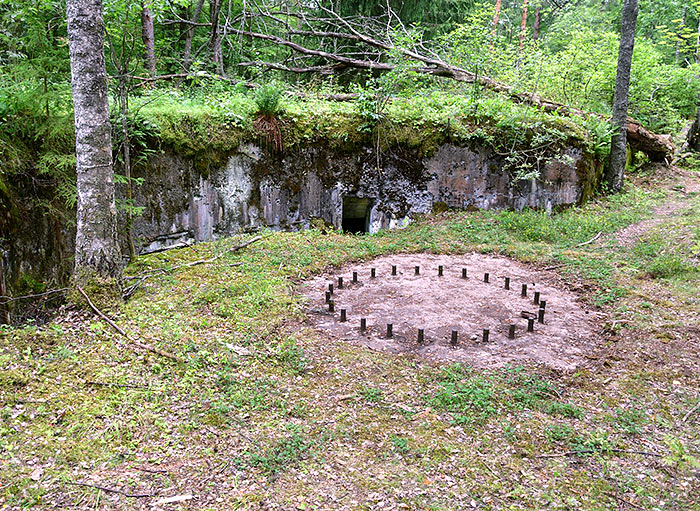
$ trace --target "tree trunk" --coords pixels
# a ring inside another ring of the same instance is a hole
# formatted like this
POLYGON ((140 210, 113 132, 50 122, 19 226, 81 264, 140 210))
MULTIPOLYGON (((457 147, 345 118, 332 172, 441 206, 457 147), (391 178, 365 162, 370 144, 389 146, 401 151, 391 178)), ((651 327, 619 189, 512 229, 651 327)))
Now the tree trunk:
POLYGON ((194 24, 197 24, 203 8, 204 0, 198 0, 191 20, 192 25, 187 27, 187 31, 185 40, 185 44, 182 67, 184 72, 187 73, 191 64, 192 43, 196 26, 194 24))
MULTIPOLYGON (((0 324, 10 324, 11 321, 10 308, 9 302, 5 303, 0 303, 0 324)), ((0 296, 5 297, 7 296, 7 290, 5 281, 4 270, 4 266, 3 255, 0 251, 0 296)), ((1 298, 4 300, 7 298, 1 298)))
POLYGON ((493 22, 492 40, 491 44, 492 48, 495 43, 495 40, 497 35, 498 25, 500 14, 502 4, 502 0, 496 0, 495 12, 493 22))
POLYGON ((696 63, 700 64, 700 18, 699 16, 698 25, 697 36, 696 40, 696 44, 695 59, 696 63))
POLYGON ((636 23, 638 12, 638 0, 624 0, 621 22, 621 32, 613 106, 612 124, 614 131, 611 144, 610 162, 606 178, 608 185, 613 192, 618 192, 622 187, 624 176, 627 153, 627 117, 629 94, 629 87, 636 23))
POLYGON ((537 7, 535 11, 535 18, 533 26, 533 41, 537 41, 539 37, 541 17, 541 8, 537 7))
POLYGON ((112 152, 104 46, 104 28, 101 0, 67 0, 67 20, 75 122, 77 170, 77 214, 74 282, 81 286, 94 281, 110 282, 115 291, 119 289, 122 265, 117 233, 117 225, 112 162, 112 152))
POLYGON ((123 143, 122 149, 124 169, 124 176, 126 183, 125 190, 126 202, 126 235, 130 261, 134 261, 136 256, 132 230, 133 222, 132 208, 133 196, 131 172, 130 151, 130 141, 128 125, 128 114, 129 110, 128 95, 128 84, 124 75, 122 74, 119 80, 119 97, 121 116, 121 123, 123 143))
POLYGON ((519 52, 521 52, 523 47, 526 33, 527 24, 528 4, 528 0, 523 0, 522 13, 522 17, 520 31, 519 52))
POLYGON ((150 75, 152 77, 156 75, 156 65, 154 41, 154 26, 153 17, 150 9, 151 1, 150 0, 142 1, 141 21, 142 29, 142 38, 145 50, 144 57, 144 64, 150 75))
POLYGON ((210 18, 211 24, 210 47, 212 58, 216 72, 224 77, 223 54, 222 56, 221 36, 219 32, 219 22, 221 6, 221 0, 210 0, 210 18))

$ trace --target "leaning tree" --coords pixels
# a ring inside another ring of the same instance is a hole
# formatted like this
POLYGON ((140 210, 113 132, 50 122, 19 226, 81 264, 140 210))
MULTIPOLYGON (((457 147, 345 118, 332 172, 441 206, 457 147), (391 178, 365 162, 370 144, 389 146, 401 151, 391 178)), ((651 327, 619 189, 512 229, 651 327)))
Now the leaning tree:
POLYGON ((77 169, 77 223, 74 282, 79 286, 94 282, 100 283, 107 292, 116 294, 120 286, 122 263, 117 234, 117 220, 114 189, 107 78, 105 66, 104 39, 104 26, 102 14, 102 0, 66 0, 67 19, 75 124, 77 169))

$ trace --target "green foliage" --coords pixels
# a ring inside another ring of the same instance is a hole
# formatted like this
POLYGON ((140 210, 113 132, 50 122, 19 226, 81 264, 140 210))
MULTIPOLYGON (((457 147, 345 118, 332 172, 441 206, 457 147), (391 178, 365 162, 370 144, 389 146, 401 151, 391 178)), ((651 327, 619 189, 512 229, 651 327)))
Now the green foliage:
POLYGON ((528 409, 541 411, 547 414, 579 419, 583 417, 583 411, 580 407, 559 400, 559 392, 550 382, 535 374, 528 373, 521 368, 509 368, 487 375, 478 373, 467 365, 454 365, 444 370, 440 376, 439 390, 427 399, 433 407, 450 412, 454 421, 460 424, 478 424, 486 422, 489 418, 500 413, 507 413, 528 409))
MULTIPOLYGON (((544 97, 586 110, 610 114, 616 72, 618 41, 617 31, 609 29, 610 21, 615 20, 619 10, 613 13, 586 5, 567 8, 556 17, 544 36, 536 42, 527 41, 521 50, 519 40, 499 31, 496 36, 492 36, 493 6, 489 2, 474 8, 464 22, 443 38, 443 43, 449 47, 448 58, 455 64, 513 85, 518 90, 536 91, 544 97)), ((700 89, 698 64, 685 66, 678 62, 669 62, 668 54, 653 40, 638 37, 635 46, 630 93, 630 115, 638 119, 653 130, 677 132, 693 114, 700 89)))
POLYGON ((681 440, 671 435, 667 435, 664 440, 665 443, 669 450, 669 454, 663 458, 663 462, 668 465, 673 466, 681 470, 696 469, 700 469, 700 459, 693 454, 681 440))
POLYGON ((549 443, 563 442, 568 442, 575 437, 574 429, 570 425, 566 424, 554 424, 552 425, 548 425, 545 430, 545 437, 549 443))
POLYGON ((359 393, 366 401, 376 403, 382 401, 383 397, 383 392, 379 389, 374 387, 362 386, 359 391, 359 393))
POLYGON ((645 236, 633 246, 633 252, 640 262, 640 268, 653 278, 660 279, 678 278, 693 275, 700 272, 700 267, 692 260, 692 246, 679 246, 675 237, 669 236, 670 233, 652 233, 645 236))
POLYGON ((279 84, 274 82, 270 82, 259 87, 255 90, 254 100, 257 107, 257 113, 264 116, 273 117, 280 115, 283 111, 282 102, 281 104, 283 90, 279 84))
POLYGON ((619 408, 615 410, 615 415, 611 417, 611 421, 618 426, 621 431, 630 435, 636 435, 640 434, 644 425, 649 422, 649 421, 644 411, 636 408, 623 409, 619 408))
POLYGON ((432 406, 439 409, 443 409, 452 413, 455 421, 460 424, 465 423, 483 422, 498 412, 495 392, 490 381, 486 378, 473 372, 468 366, 455 365, 444 371, 439 389, 429 400, 432 406))
POLYGON ((246 464, 253 467, 259 467, 268 475, 273 475, 285 469, 297 464, 302 460, 308 457, 315 455, 315 451, 323 445, 329 436, 323 433, 315 437, 311 437, 303 432, 299 426, 293 425, 288 425, 287 429, 289 433, 260 453, 255 452, 250 453, 246 460, 239 460, 239 464, 246 464))
POLYGON ((393 448, 399 453, 403 455, 408 454, 410 450, 407 439, 405 438, 394 435, 392 435, 391 440, 393 448))

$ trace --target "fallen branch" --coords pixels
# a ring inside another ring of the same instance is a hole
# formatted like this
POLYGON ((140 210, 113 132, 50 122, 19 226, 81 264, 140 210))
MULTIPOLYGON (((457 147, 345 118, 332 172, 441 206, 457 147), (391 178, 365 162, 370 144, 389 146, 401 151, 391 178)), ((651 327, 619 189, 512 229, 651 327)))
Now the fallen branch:
POLYGON ((699 409, 700 409, 700 401, 698 404, 686 413, 682 419, 682 422, 686 422, 691 415, 699 409))
MULTIPOLYGON (((488 77, 448 63, 435 54, 427 55, 424 46, 420 44, 414 48, 407 48, 394 45, 389 36, 372 37, 361 32, 345 18, 320 5, 316 6, 330 16, 325 21, 335 25, 339 30, 330 31, 300 30, 265 12, 259 14, 286 26, 284 33, 288 34, 287 38, 275 35, 230 27, 231 33, 236 35, 269 42, 289 48, 304 58, 311 58, 315 62, 320 58, 330 63, 326 66, 311 65, 289 67, 279 63, 255 61, 241 64, 298 73, 317 72, 325 74, 348 68, 364 69, 374 71, 393 71, 397 66, 381 57, 387 52, 395 52, 418 64, 410 70, 419 73, 449 78, 459 82, 474 83, 498 93, 506 94, 512 101, 534 106, 546 112, 555 112, 562 115, 586 117, 592 116, 605 117, 600 115, 586 112, 545 98, 535 93, 519 91, 517 87, 503 83, 488 77), (355 58, 349 54, 327 51, 291 40, 296 35, 303 37, 323 37, 363 44, 375 49, 377 53, 367 58, 355 58)), ((627 117, 627 139, 632 149, 644 151, 653 161, 665 161, 675 150, 670 136, 652 133, 635 120, 627 117)), ((305 24, 309 21, 301 17, 305 24)))
POLYGON ((89 297, 81 287, 77 285, 77 289, 86 300, 91 309, 116 331, 134 345, 142 349, 149 351, 178 362, 182 362, 182 360, 176 356, 144 343, 132 338, 123 330, 93 304, 89 297))
POLYGON ((123 384, 107 382, 100 382, 96 381, 86 380, 85 383, 87 385, 99 386, 110 387, 115 387, 135 389, 148 389, 148 386, 139 385, 123 384))
MULTIPOLYGON (((144 281, 153 276, 171 272, 181 268, 190 267, 213 262, 217 260, 227 253, 235 252, 263 239, 263 236, 257 236, 247 241, 235 246, 223 253, 211 258, 197 260, 179 265, 169 268, 165 268, 154 270, 140 276, 132 277, 138 279, 135 283, 125 288, 122 295, 125 300, 131 297, 144 281)), ((238 262, 228 265, 232 267, 244 264, 243 262, 238 262)))
POLYGON ((118 489, 106 487, 80 482, 67 482, 66 484, 77 486, 87 487, 96 489, 111 493, 116 493, 127 497, 134 498, 147 498, 156 496, 157 495, 152 493, 144 494, 132 494, 118 489))
POLYGON ((27 299, 37 298, 49 295, 68 291, 70 288, 61 288, 40 293, 20 296, 15 297, 9 296, 0 296, 0 304, 6 304, 15 301, 27 299))
POLYGON ((602 231, 599 231, 594 237, 589 240, 582 243, 575 245, 578 247, 584 246, 589 244, 593 242, 599 238, 602 234, 602 231))
POLYGON ((612 492, 603 492, 604 494, 609 496, 620 502, 631 506, 637 509, 645 509, 640 506, 619 496, 612 492))
POLYGON ((647 456, 662 457, 662 455, 657 453, 642 451, 619 449, 612 449, 600 450, 587 449, 583 450, 568 451, 560 453, 538 455, 534 458, 552 458, 572 456, 583 454, 590 454, 610 452, 615 453, 635 454, 647 456))
POLYGON ((564 264, 563 264, 552 265, 554 266, 545 267, 543 270, 545 271, 554 270, 562 267, 566 265, 564 264))

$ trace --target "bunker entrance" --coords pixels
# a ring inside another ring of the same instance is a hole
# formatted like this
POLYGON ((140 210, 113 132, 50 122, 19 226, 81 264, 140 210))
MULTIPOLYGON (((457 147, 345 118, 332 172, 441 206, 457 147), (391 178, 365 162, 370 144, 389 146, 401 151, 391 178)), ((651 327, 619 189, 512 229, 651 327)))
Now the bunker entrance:
POLYGON ((346 196, 343 200, 342 228, 344 232, 357 233, 369 232, 369 213, 371 209, 371 200, 367 198, 362 198, 350 196, 346 196))

